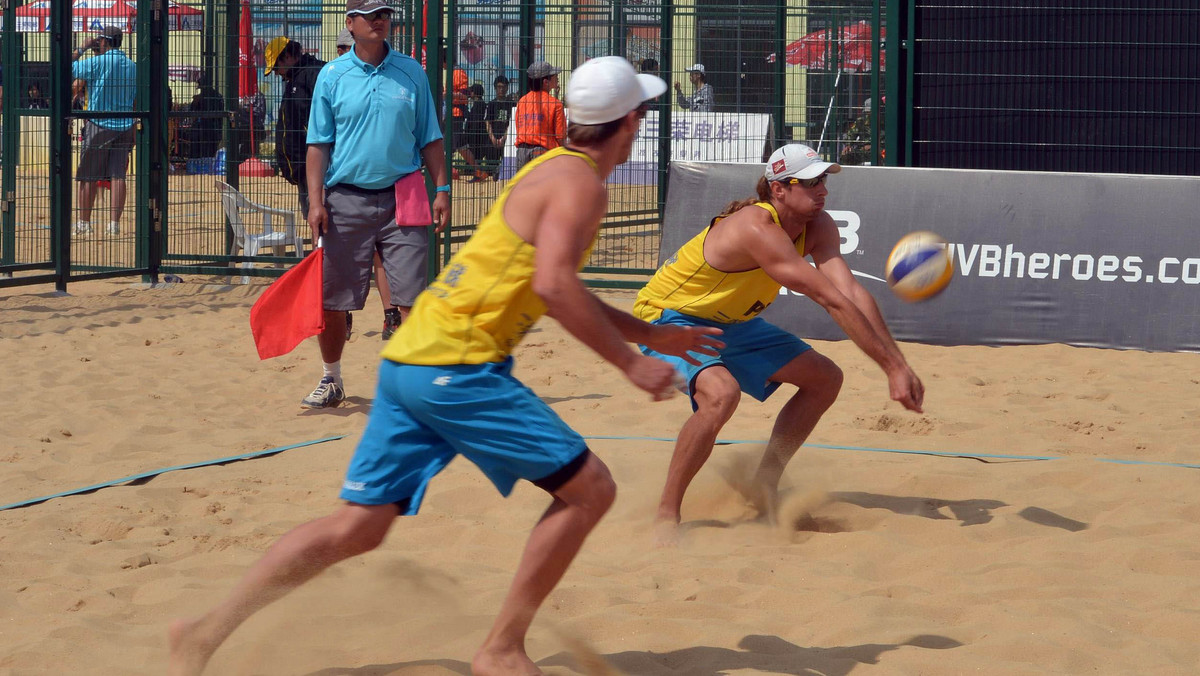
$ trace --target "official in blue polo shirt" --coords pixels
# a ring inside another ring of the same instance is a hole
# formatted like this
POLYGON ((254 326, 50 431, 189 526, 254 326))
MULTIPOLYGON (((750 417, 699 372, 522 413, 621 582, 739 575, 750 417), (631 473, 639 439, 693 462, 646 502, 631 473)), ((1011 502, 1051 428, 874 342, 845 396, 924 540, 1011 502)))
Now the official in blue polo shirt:
POLYGON ((431 214, 439 232, 450 220, 450 203, 443 142, 435 103, 425 72, 416 60, 392 50, 387 42, 393 10, 382 0, 348 0, 346 26, 354 35, 354 48, 322 68, 315 85, 307 133, 307 178, 311 205, 307 216, 314 242, 320 235, 325 239, 323 300, 325 328, 319 338, 324 370, 320 383, 301 403, 308 408, 335 406, 345 398, 339 362, 347 336, 346 312, 363 308, 368 292, 374 252, 381 257, 392 300, 403 319, 424 286, 428 244, 427 227, 398 227, 396 217, 396 183, 426 166, 438 187, 431 214))
MULTIPOLYGON (((75 235, 80 236, 92 235, 91 215, 100 180, 110 180, 111 195, 110 220, 106 230, 109 235, 118 235, 127 192, 125 178, 129 156, 135 139, 134 119, 121 117, 87 119, 84 125, 81 155, 75 177, 79 184, 78 194, 79 218, 75 226, 75 235)), ((87 92, 89 110, 99 112, 132 112, 136 91, 136 65, 121 51, 122 31, 115 27, 105 27, 91 41, 75 50, 71 69, 73 79, 84 82, 87 92), (95 57, 79 60, 88 50, 95 51, 95 57)))

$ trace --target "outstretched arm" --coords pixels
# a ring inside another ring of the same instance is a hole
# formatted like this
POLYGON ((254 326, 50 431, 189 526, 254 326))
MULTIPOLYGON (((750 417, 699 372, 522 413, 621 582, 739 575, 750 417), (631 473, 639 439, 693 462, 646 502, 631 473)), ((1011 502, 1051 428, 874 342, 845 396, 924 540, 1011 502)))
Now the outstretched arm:
MULTIPOLYGON (((783 230, 772 224, 756 223, 748 227, 743 240, 747 250, 758 264, 776 281, 790 289, 804 294, 823 307, 853 342, 878 364, 888 377, 891 397, 909 409, 920 412, 923 398, 923 385, 911 370, 887 329, 872 299, 868 310, 877 316, 873 319, 851 298, 859 293, 843 283, 846 291, 801 256, 783 230)), ((838 256, 836 227, 826 213, 808 225, 807 237, 814 238, 812 255, 826 258, 823 264, 828 271, 830 257, 838 256), (828 229, 832 229, 833 243, 828 242, 828 229)), ((850 274, 849 284, 858 286, 850 274)))

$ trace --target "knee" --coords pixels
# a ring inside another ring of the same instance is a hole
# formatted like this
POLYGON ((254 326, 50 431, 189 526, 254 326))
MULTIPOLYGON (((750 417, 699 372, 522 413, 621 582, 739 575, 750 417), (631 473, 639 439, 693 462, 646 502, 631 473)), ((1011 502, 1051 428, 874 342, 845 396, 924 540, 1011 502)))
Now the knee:
POLYGON ((837 364, 830 360, 825 359, 819 374, 816 391, 823 402, 828 406, 834 402, 838 396, 844 381, 844 372, 837 364))
POLYGON ((374 550, 381 545, 389 529, 392 519, 370 518, 343 518, 338 521, 330 531, 327 541, 328 547, 336 553, 338 558, 347 558, 359 555, 374 550))
POLYGON ((617 491, 616 484, 606 465, 593 455, 584 466, 577 478, 582 480, 581 485, 586 488, 571 499, 559 493, 558 497, 586 511, 592 520, 598 521, 611 507, 615 502, 617 491))
POLYGON ((704 413, 714 418, 719 424, 723 424, 731 418, 740 401, 741 391, 736 381, 727 382, 721 381, 714 383, 709 383, 702 387, 698 387, 694 395, 697 405, 698 413, 704 413))

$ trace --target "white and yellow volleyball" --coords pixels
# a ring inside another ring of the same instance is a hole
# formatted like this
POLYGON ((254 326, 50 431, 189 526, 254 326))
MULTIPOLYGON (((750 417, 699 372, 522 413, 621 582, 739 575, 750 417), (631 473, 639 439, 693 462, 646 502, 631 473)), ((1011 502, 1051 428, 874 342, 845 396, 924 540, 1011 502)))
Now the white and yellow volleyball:
POLYGON ((954 264, 947 242, 937 234, 927 231, 918 231, 907 234, 898 241, 887 258, 885 269, 886 280, 895 295, 907 302, 918 302, 934 297, 945 289, 953 276, 954 264))

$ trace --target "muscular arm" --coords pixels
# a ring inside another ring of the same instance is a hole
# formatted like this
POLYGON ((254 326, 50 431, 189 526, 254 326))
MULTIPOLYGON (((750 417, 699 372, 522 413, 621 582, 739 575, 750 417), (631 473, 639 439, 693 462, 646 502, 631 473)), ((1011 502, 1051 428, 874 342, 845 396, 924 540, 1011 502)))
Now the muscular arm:
POLYGON ((597 312, 598 301, 586 288, 577 273, 581 259, 594 237, 607 205, 607 197, 602 185, 593 181, 579 180, 578 168, 572 168, 574 176, 560 176, 559 180, 566 181, 574 179, 579 188, 571 191, 553 190, 546 186, 538 187, 547 191, 547 199, 532 242, 536 249, 532 288, 547 305, 547 314, 561 323, 566 330, 605 359, 626 372, 638 355, 625 341, 621 333, 605 313, 597 312))
MULTIPOLYGON (((807 262, 796 250, 789 237, 764 214, 763 219, 747 223, 738 240, 754 260, 771 278, 790 289, 804 294, 822 306, 855 344, 889 374, 906 366, 905 360, 889 337, 881 336, 872 323, 856 303, 831 280, 807 262)), ((819 220, 809 225, 809 236, 814 236, 813 229, 820 229, 819 220)))
POLYGON ((831 281, 837 289, 850 299, 868 320, 879 337, 899 351, 874 298, 854 277, 852 272, 840 253, 840 237, 834 224, 828 214, 822 214, 821 220, 829 222, 810 227, 809 235, 810 249, 817 271, 831 281))

